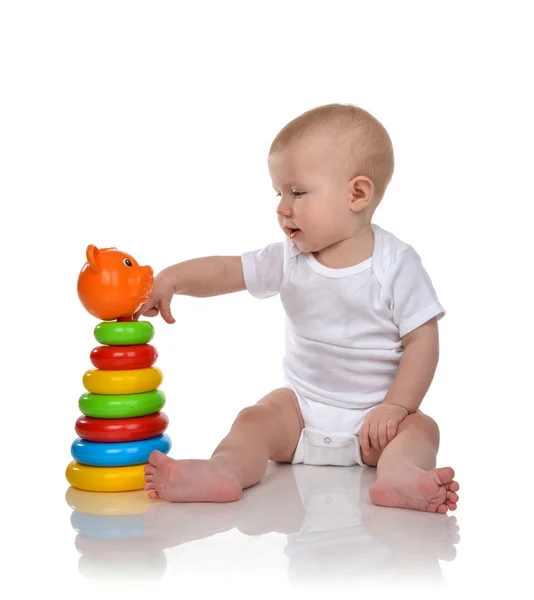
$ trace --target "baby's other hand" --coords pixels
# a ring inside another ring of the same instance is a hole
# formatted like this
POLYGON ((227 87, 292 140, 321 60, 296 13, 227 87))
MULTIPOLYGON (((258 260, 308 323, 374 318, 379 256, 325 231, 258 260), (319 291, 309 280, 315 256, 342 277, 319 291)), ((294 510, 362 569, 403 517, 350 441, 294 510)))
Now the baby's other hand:
POLYGON ((176 322, 171 312, 170 305, 175 292, 172 284, 164 276, 158 275, 155 279, 151 295, 149 297, 134 314, 134 320, 137 320, 142 315, 149 317, 153 317, 159 314, 167 323, 172 324, 176 322))
POLYGON ((409 413, 407 409, 398 405, 382 403, 369 412, 366 416, 359 433, 359 438, 364 454, 369 454, 373 447, 378 451, 382 451, 387 445, 397 434, 398 425, 406 418, 409 413))

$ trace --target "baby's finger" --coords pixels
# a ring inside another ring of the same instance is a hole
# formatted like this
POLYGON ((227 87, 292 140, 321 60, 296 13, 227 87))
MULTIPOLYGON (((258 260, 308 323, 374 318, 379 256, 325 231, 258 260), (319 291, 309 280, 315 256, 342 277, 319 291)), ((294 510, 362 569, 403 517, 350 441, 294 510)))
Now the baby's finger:
POLYGON ((138 309, 134 314, 133 316, 134 320, 138 320, 139 317, 146 313, 147 313, 147 311, 153 307, 153 303, 149 300, 141 305, 138 309))
POLYGON ((378 433, 380 448, 380 450, 382 450, 386 447, 388 442, 387 433, 387 424, 385 423, 380 423, 378 426, 378 433))
POLYGON ((387 433, 388 443, 392 441, 396 436, 398 427, 398 423, 394 421, 388 421, 387 426, 387 433))
POLYGON ((368 454, 370 451, 368 435, 368 426, 367 421, 365 421, 360 429, 359 436, 359 440, 364 454, 368 454))
POLYGON ((159 310, 162 318, 169 324, 171 324, 175 323, 175 320, 171 312, 170 307, 170 303, 169 303, 162 301, 160 304, 159 310))
POLYGON ((133 320, 136 321, 140 318, 139 317, 143 315, 144 314, 143 307, 140 307, 133 315, 133 320))
POLYGON ((373 447, 378 451, 380 451, 379 439, 378 430, 378 424, 373 423, 370 428, 369 432, 369 436, 372 447, 373 447))

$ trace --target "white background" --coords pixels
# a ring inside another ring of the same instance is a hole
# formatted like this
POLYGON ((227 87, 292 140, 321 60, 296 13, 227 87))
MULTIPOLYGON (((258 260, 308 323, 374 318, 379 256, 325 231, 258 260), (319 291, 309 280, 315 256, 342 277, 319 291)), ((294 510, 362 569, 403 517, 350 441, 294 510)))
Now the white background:
MULTIPOLYGON (((76 284, 88 244, 118 247, 158 271, 183 259, 216 254, 237 254, 281 239, 266 161, 270 141, 284 124, 308 108, 331 102, 351 102, 371 111, 388 129, 395 147, 396 173, 374 221, 418 250, 448 313, 441 323, 441 362, 422 409, 439 422, 442 438, 438 464, 454 466, 462 490, 457 519, 462 537, 456 560, 442 565, 446 580, 455 591, 480 586, 495 590, 526 575, 518 544, 531 523, 532 347, 531 240, 532 190, 532 37, 525 2, 464 2, 141 2, 4 2, 0 11, 0 147, 2 367, 3 540, 9 539, 9 571, 21 586, 40 584, 58 576, 67 591, 81 582, 64 493, 82 376, 89 367, 95 321, 78 302, 76 284)), ((209 299, 174 298, 175 325, 154 319, 160 368, 164 371, 173 458, 209 457, 241 408, 253 403, 277 384, 282 351, 283 315, 277 298, 261 302, 244 293, 209 299)), ((278 546, 272 546, 273 573, 284 569, 278 546)))

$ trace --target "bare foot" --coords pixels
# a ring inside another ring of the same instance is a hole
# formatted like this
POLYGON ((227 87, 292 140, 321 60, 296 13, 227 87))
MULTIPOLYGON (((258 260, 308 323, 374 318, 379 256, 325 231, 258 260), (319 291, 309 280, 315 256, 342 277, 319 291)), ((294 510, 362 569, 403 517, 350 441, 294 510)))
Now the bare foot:
POLYGON ((381 474, 369 491, 370 498, 373 503, 382 506, 395 507, 432 512, 445 513, 449 510, 456 510, 459 497, 455 492, 459 490, 459 484, 453 480, 454 471, 450 466, 429 471, 425 471, 416 467, 410 467, 401 470, 381 474))
POLYGON ((161 499, 176 502, 232 502, 238 500, 242 493, 242 488, 236 475, 226 471, 210 460, 175 460, 158 451, 153 451, 149 458, 149 464, 145 466, 145 482, 144 489, 149 491, 148 498, 155 500, 161 499))

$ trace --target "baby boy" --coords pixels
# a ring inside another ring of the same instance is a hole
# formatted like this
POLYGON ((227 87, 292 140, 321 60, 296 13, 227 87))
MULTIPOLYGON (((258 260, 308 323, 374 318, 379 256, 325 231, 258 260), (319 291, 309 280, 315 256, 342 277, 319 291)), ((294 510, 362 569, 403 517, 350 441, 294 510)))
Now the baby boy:
POLYGON ((394 157, 390 137, 382 124, 366 111, 352 105, 331 104, 310 110, 287 124, 273 140, 268 157, 269 172, 279 201, 276 214, 285 239, 241 256, 214 256, 189 260, 166 268, 156 276, 152 295, 134 317, 160 315, 168 323, 175 322, 169 307, 174 294, 205 297, 247 290, 258 299, 279 294, 286 314, 286 345, 281 386, 238 414, 232 427, 208 460, 175 460, 154 450, 145 469, 145 486, 150 498, 181 502, 229 502, 239 500, 243 490, 261 481, 270 461, 295 464, 377 467, 377 478, 370 490, 370 500, 378 505, 442 513, 457 508, 459 486, 450 467, 435 468, 440 435, 436 421, 418 410, 437 368, 439 351, 438 322, 445 314, 417 251, 371 221, 393 175, 394 157))

